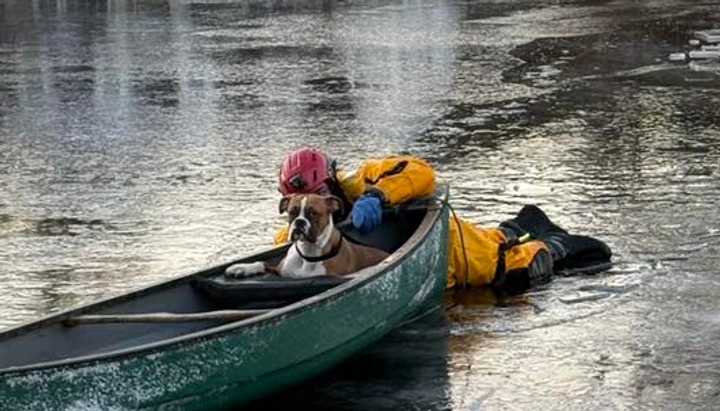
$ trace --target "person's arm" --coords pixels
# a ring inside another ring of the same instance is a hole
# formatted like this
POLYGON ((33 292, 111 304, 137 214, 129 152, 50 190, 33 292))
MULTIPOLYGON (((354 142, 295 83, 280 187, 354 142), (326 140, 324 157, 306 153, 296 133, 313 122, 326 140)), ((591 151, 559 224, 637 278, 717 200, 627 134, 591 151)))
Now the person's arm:
POLYGON ((354 174, 338 176, 340 184, 346 196, 353 204, 351 215, 353 225, 362 232, 370 232, 382 222, 382 206, 394 206, 404 202, 432 195, 435 191, 435 178, 434 171, 428 163, 420 159, 409 156, 396 156, 379 159, 365 160, 354 174))
POLYGON ((359 180, 364 184, 363 195, 377 195, 387 205, 393 206, 411 200, 429 196, 435 193, 435 174, 433 168, 424 160, 409 156, 396 156, 376 160, 372 159, 364 161, 353 178, 356 187, 359 180))

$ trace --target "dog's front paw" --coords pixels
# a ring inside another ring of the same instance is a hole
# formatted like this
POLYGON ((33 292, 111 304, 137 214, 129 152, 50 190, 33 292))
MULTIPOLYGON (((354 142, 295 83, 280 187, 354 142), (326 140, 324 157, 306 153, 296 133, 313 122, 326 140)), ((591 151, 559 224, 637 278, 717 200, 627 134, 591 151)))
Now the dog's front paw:
POLYGON ((243 278, 257 275, 261 274, 265 272, 265 267, 264 263, 260 262, 253 263, 247 263, 235 264, 228 267, 225 271, 225 276, 233 278, 243 278))

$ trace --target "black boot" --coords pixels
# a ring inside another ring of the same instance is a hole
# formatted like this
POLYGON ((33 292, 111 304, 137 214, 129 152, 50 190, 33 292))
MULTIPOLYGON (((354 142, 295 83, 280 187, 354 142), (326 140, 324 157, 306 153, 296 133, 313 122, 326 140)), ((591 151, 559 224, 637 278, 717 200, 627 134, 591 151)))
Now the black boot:
POLYGON ((608 269, 611 265, 612 252, 608 245, 601 241, 592 237, 577 235, 551 233, 545 238, 540 238, 550 247, 554 262, 554 267, 555 271, 566 275, 575 274, 590 274, 608 269))
POLYGON ((610 249, 604 242, 588 236, 572 235, 552 222, 543 211, 534 205, 525 205, 515 218, 501 223, 500 227, 506 235, 518 237, 528 233, 535 239, 543 241, 548 245, 555 272, 562 271, 569 273, 585 273, 601 271, 609 267, 612 254, 610 249))
POLYGON ((528 233, 535 239, 539 238, 544 234, 551 232, 567 234, 567 231, 553 223, 541 209, 534 205, 525 205, 516 216, 512 219, 505 221, 500 224, 500 228, 508 230, 514 231, 518 237, 528 233))

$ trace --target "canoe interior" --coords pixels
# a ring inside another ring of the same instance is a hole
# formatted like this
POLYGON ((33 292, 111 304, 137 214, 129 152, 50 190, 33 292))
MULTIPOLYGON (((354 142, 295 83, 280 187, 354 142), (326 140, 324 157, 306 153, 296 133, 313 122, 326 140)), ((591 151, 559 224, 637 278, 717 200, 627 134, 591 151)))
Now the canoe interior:
MULTIPOLYGON (((129 324, 121 323, 82 325, 67 327, 62 324, 62 320, 76 315, 87 314, 135 314, 160 312, 191 313, 228 309, 274 308, 289 304, 327 290, 345 281, 341 279, 321 278, 305 280, 290 280, 274 278, 229 281, 223 278, 222 273, 227 266, 237 262, 265 260, 277 262, 285 254, 285 248, 280 248, 264 253, 234 261, 125 295, 32 322, 0 333, 0 372, 10 368, 31 366, 58 361, 103 354, 153 343, 218 326, 225 322, 219 321, 156 324, 140 323, 129 324)), ((382 227, 365 236, 350 228, 342 228, 347 237, 360 243, 380 248, 392 253, 408 240, 418 227, 426 214, 425 210, 419 209, 385 214, 382 227)))

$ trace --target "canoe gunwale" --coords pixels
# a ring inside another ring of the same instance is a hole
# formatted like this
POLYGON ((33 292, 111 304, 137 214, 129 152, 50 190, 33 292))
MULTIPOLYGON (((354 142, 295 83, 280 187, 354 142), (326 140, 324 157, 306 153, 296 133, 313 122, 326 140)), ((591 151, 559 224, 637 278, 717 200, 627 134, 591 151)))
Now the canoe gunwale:
MULTIPOLYGON (((437 223, 447 205, 448 188, 445 184, 437 191, 443 202, 442 207, 436 208, 429 207, 420 223, 408 240, 380 264, 361 270, 350 280, 318 294, 285 306, 273 309, 266 313, 179 336, 109 352, 0 369, 0 376, 8 376, 58 367, 79 368, 100 363, 107 360, 115 360, 139 354, 151 354, 171 347, 188 343, 196 343, 224 336, 239 329, 260 326, 264 323, 299 314, 324 302, 331 302, 372 281, 401 264, 420 247, 437 223)), ((288 248, 290 244, 285 244, 245 257, 190 273, 182 274, 175 278, 160 281, 124 294, 93 302, 16 326, 0 332, 0 341, 11 338, 16 335, 52 324, 59 323, 68 318, 107 307, 148 294, 187 283, 198 277, 207 277, 215 275, 234 263, 259 261, 277 256, 288 248)))

